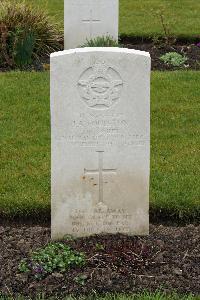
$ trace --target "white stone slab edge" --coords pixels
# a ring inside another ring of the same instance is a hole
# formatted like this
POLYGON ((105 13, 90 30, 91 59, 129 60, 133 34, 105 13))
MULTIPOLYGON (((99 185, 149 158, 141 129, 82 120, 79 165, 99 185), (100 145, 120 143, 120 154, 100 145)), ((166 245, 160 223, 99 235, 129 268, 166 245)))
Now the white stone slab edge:
POLYGON ((84 48, 78 48, 66 50, 61 51, 53 53, 49 56, 52 58, 61 56, 69 54, 81 53, 98 52, 108 52, 119 53, 123 53, 139 55, 143 56, 150 57, 150 56, 149 52, 142 51, 138 50, 125 48, 113 47, 86 47, 84 48))

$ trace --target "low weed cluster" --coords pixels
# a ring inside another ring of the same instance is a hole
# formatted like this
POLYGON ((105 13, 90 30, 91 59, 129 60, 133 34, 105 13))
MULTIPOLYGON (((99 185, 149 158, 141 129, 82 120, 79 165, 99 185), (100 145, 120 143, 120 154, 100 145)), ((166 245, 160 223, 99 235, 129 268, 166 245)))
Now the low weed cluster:
POLYGON ((72 249, 67 245, 62 243, 51 243, 47 245, 47 246, 32 253, 30 258, 22 260, 19 265, 19 271, 23 273, 29 273, 37 279, 41 279, 45 277, 49 274, 51 274, 55 272, 62 273, 66 272, 69 268, 77 266, 82 266, 86 263, 85 254, 77 252, 72 249))
POLYGON ((169 52, 165 54, 160 57, 160 60, 164 62, 165 64, 174 66, 175 67, 181 67, 186 63, 187 59, 188 58, 176 52, 169 52))

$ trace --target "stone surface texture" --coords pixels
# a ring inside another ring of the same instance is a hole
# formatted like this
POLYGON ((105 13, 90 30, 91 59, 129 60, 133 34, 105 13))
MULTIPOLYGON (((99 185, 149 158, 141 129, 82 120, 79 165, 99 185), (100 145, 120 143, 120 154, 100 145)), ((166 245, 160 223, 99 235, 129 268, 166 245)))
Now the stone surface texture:
POLYGON ((102 233, 121 233, 135 235, 143 235, 148 234, 149 222, 149 175, 150 153, 150 57, 148 53, 134 50, 114 48, 81 48, 51 54, 51 117, 52 153, 52 239, 60 239, 67 234, 75 236, 85 236, 102 233))
POLYGON ((69 49, 73 48, 78 47, 85 43, 87 39, 95 38, 95 37, 108 35, 118 40, 119 1, 120 0, 65 0, 65 22, 64 20, 65 28, 65 49, 69 49))

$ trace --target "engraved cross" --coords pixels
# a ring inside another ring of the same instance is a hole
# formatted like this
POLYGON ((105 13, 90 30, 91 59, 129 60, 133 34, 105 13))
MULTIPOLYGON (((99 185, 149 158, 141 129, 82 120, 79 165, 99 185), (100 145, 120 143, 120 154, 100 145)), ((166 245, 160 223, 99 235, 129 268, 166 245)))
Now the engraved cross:
POLYGON ((99 176, 99 203, 103 203, 103 177, 104 173, 111 173, 116 174, 117 169, 104 169, 103 166, 103 155, 104 151, 97 151, 98 155, 98 169, 92 170, 90 170, 84 169, 84 174, 98 174, 99 176))
POLYGON ((92 37, 93 29, 92 31, 93 27, 93 24, 96 23, 100 22, 101 20, 93 18, 92 8, 90 11, 90 17, 87 19, 83 19, 82 22, 88 24, 89 24, 90 32, 90 38, 92 38, 92 37))

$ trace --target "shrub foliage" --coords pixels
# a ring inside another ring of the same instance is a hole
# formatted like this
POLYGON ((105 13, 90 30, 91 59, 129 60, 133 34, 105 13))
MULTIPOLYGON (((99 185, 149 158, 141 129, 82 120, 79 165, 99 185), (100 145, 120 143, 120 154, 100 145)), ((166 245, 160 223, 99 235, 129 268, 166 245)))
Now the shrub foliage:
POLYGON ((57 24, 53 24, 48 16, 43 11, 26 4, 23 2, 19 3, 12 0, 2 0, 0 3, 0 64, 12 67, 24 65, 30 63, 33 58, 39 58, 47 56, 51 53, 62 49, 63 40, 63 36, 57 24))
POLYGON ((80 46, 82 47, 119 47, 118 41, 114 39, 110 36, 98 36, 98 37, 88 40, 87 38, 86 42, 82 45, 80 46))

